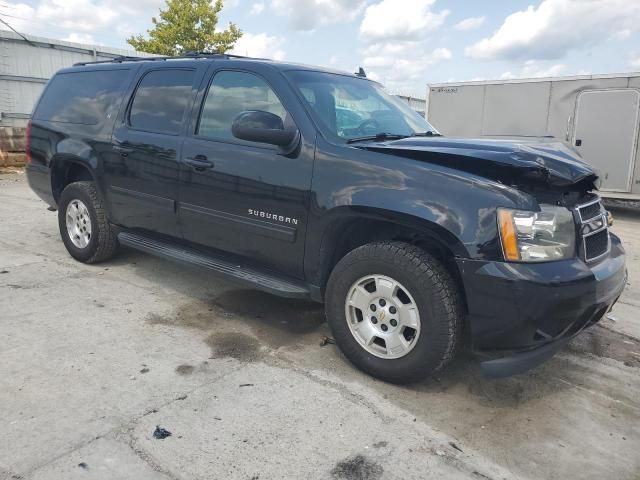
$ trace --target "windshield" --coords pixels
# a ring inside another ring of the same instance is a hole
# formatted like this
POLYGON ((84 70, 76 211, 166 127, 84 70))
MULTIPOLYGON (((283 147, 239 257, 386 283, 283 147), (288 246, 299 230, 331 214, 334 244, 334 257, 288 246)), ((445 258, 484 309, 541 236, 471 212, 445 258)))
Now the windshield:
POLYGON ((409 136, 419 134, 437 134, 436 130, 421 116, 398 98, 387 94, 379 84, 365 79, 345 75, 308 71, 293 71, 286 74, 304 98, 320 126, 328 136, 349 141, 363 137, 388 136, 409 136))

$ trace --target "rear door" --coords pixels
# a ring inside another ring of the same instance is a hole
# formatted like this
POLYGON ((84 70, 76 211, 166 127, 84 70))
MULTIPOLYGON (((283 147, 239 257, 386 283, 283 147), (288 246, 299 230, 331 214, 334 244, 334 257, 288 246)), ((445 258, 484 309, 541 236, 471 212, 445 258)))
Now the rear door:
POLYGON ((129 102, 121 113, 113 133, 111 149, 105 157, 104 172, 110 204, 111 220, 117 224, 130 228, 138 228, 161 234, 179 237, 181 233, 178 225, 175 205, 178 193, 180 152, 184 138, 185 124, 197 92, 197 87, 205 67, 149 67, 141 73, 129 97, 129 102))
POLYGON ((597 169, 602 179, 601 191, 630 192, 638 132, 640 100, 640 91, 633 89, 612 89, 610 90, 587 90, 580 93, 577 98, 573 144, 585 161, 597 169))
POLYGON ((204 83, 194 116, 193 133, 186 137, 181 157, 181 188, 178 207, 185 239, 203 245, 241 256, 255 263, 297 277, 301 277, 316 132, 303 129, 292 113, 299 107, 288 93, 288 86, 278 74, 265 68, 262 72, 215 67, 204 83), (301 146, 296 152, 285 155, 272 145, 242 141, 234 137, 231 132, 232 120, 240 113, 247 110, 265 110, 280 116, 286 124, 292 122, 300 128, 302 137, 301 146))

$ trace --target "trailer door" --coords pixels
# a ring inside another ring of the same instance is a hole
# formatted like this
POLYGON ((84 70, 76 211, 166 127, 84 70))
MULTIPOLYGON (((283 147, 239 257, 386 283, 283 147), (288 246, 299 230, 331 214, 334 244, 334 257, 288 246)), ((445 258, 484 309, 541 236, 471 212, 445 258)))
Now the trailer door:
POLYGON ((573 144, 585 161, 597 169, 602 179, 601 191, 629 192, 631 188, 639 120, 640 91, 633 89, 611 89, 607 90, 585 90, 577 96, 573 144))

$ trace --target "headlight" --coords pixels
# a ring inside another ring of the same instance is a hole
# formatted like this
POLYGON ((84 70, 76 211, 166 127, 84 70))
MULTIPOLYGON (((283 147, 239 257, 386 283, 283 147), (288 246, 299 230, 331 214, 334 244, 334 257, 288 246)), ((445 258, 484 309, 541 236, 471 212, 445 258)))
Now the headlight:
POLYGON ((504 256, 507 261, 536 262, 559 260, 573 257, 575 253, 575 227, 572 212, 562 207, 542 205, 541 212, 522 211, 502 208, 498 208, 498 223, 504 256))

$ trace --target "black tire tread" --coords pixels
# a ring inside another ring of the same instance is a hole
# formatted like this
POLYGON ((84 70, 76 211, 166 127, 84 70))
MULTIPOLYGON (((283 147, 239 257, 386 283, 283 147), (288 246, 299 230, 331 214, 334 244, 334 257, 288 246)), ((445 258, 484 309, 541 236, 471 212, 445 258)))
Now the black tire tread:
MULTIPOLYGON (((408 372, 400 374, 395 378, 383 378, 396 383, 410 383, 441 371, 455 356, 460 344, 463 324, 463 309, 459 289, 450 274, 438 260, 424 250, 414 245, 397 241, 382 241, 364 245, 353 250, 340 260, 330 276, 327 288, 327 301, 331 301, 330 297, 335 294, 334 288, 337 277, 350 270, 360 263, 381 260, 389 260, 407 272, 416 282, 418 288, 430 292, 437 300, 438 316, 446 321, 446 328, 435 341, 442 353, 436 363, 408 372)), ((349 359, 355 354, 360 356, 361 352, 350 352, 348 345, 345 354, 349 359)), ((344 298, 336 301, 344 302, 344 298)), ((428 334, 433 335, 434 331, 428 334)))
POLYGON ((76 188, 83 192, 90 200, 93 209, 95 213, 98 227, 98 232, 97 247, 94 253, 87 259, 82 262, 89 264, 98 263, 112 258, 115 254, 119 246, 116 233, 108 220, 107 213, 101 196, 97 190, 95 183, 91 181, 78 181, 67 185, 62 195, 69 189, 76 188))

